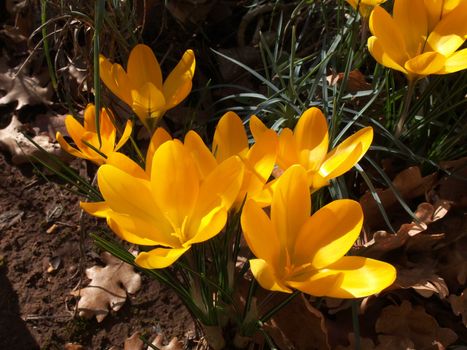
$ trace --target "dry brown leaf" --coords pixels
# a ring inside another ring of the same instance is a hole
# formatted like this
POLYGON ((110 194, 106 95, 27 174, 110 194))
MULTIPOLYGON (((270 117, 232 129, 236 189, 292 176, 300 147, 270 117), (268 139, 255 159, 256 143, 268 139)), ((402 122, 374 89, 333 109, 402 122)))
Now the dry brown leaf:
POLYGON ((452 201, 455 207, 467 208, 467 181, 464 180, 467 178, 467 157, 466 157, 453 161, 449 161, 441 163, 441 167, 451 172, 451 176, 445 176, 440 180, 436 189, 431 194, 436 198, 441 198, 452 201))
POLYGON ((435 319, 430 315, 426 313, 423 307, 419 306, 412 307, 410 301, 404 300, 400 306, 396 305, 389 306, 383 309, 376 323, 375 329, 381 336, 384 335, 406 338, 413 342, 415 349, 440 349, 434 342, 436 341, 446 347, 456 341, 457 337, 456 333, 450 329, 446 328, 441 328, 435 319))
POLYGON ((415 345, 409 338, 401 336, 382 335, 377 336, 379 344, 373 350, 416 350, 415 345))
MULTIPOLYGON (((16 111, 27 105, 50 104, 50 99, 53 94, 53 90, 50 85, 48 75, 44 74, 36 74, 32 76, 26 74, 27 67, 23 67, 18 73, 19 66, 13 69, 5 69, 5 67, 0 67, 0 83, 1 89, 7 93, 4 96, 0 98, 0 105, 4 105, 10 103, 17 102, 16 111)), ((2 60, 1 64, 5 64, 2 60)))
MULTIPOLYGON (((151 344, 152 345, 161 350, 183 350, 183 343, 181 342, 175 337, 166 345, 163 344, 163 336, 160 334, 158 334, 151 344)), ((144 342, 140 339, 141 333, 137 331, 133 333, 130 337, 125 340, 124 345, 124 350, 142 350, 144 349, 149 350, 153 348, 149 347, 144 348, 144 342)), ((117 350, 120 348, 113 346, 108 350, 117 350)))
MULTIPOLYGON (((11 154, 13 164, 19 164, 34 160, 30 156, 34 156, 46 161, 48 160, 41 151, 25 137, 22 131, 26 131, 35 133, 35 131, 22 124, 14 114, 10 123, 6 128, 0 130, 0 149, 5 149, 11 154)), ((47 152, 56 156, 62 157, 63 153, 57 143, 52 143, 48 135, 36 135, 31 138, 47 152)))
MULTIPOLYGON (((355 334, 353 333, 349 333, 348 338, 350 345, 348 346, 344 346, 340 345, 335 348, 335 350, 352 350, 356 349, 356 343, 355 334)), ((375 349, 375 345, 373 341, 371 339, 367 338, 360 337, 360 349, 363 350, 373 350, 375 349)))
MULTIPOLYGON (((394 178, 393 183, 394 187, 399 191, 402 198, 406 200, 418 197, 424 194, 431 189, 436 179, 436 173, 423 177, 421 175, 420 169, 417 167, 411 167, 401 172, 394 178)), ((370 192, 366 192, 359 200, 365 215, 365 224, 372 228, 377 226, 384 221, 383 220, 378 205, 370 192)), ((393 190, 389 188, 384 190, 380 189, 376 190, 378 195, 384 208, 388 209, 398 202, 393 190)))
POLYGON ((360 254, 370 257, 380 257, 387 252, 401 247, 407 244, 407 247, 413 250, 426 250, 430 249, 432 245, 444 237, 444 233, 438 234, 427 234, 419 235, 428 228, 428 225, 444 217, 450 208, 450 202, 446 201, 439 201, 433 205, 428 203, 421 203, 417 208, 415 214, 419 221, 401 225, 400 229, 395 234, 384 231, 378 231, 374 233, 373 238, 362 247, 358 249, 360 254))
POLYGON ((64 345, 64 349, 67 350, 84 350, 84 347, 82 345, 75 343, 67 343, 64 345))
POLYGON ((136 293, 140 289, 141 283, 141 276, 134 271, 133 267, 112 256, 111 254, 104 252, 101 257, 106 266, 104 267, 98 266, 94 266, 86 270, 86 275, 91 280, 88 286, 82 289, 71 292, 73 296, 81 296, 77 306, 80 317, 90 318, 95 315, 98 322, 101 322, 109 312, 109 308, 114 311, 118 311, 122 306, 126 299, 127 293, 132 294, 136 293))
POLYGON ((462 317, 463 324, 467 327, 467 287, 461 294, 460 296, 454 295, 450 295, 448 299, 451 305, 454 314, 457 316, 461 315, 462 317))
POLYGON ((213 7, 217 2, 216 0, 173 0, 166 3, 166 7, 173 17, 183 25, 186 26, 198 25, 205 21, 210 12, 213 7))
POLYGON ((315 308, 308 302, 303 294, 294 298, 289 304, 275 315, 271 321, 271 325, 266 328, 267 333, 270 335, 279 349, 330 349, 327 330, 325 323, 325 319, 321 312, 315 308))
MULTIPOLYGON (((353 70, 349 72, 349 73, 346 85, 346 90, 352 93, 357 93, 355 92, 370 90, 372 86, 366 80, 364 75, 358 70, 353 70)), ((326 79, 329 85, 333 86, 340 84, 344 78, 344 73, 334 73, 327 76, 326 79)))
POLYGON ((405 289, 411 288, 424 297, 429 298, 435 293, 439 295, 440 298, 445 299, 449 294, 449 290, 443 278, 436 274, 432 268, 425 266, 418 267, 407 269, 399 268, 397 274, 397 278, 393 286, 405 289))

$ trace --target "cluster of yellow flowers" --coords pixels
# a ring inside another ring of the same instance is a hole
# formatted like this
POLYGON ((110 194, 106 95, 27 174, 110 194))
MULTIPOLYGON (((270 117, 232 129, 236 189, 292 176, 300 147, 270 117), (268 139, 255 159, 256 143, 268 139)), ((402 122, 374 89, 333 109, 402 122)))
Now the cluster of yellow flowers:
MULTIPOLYGON (((358 256, 345 256, 362 230, 363 214, 360 205, 353 200, 335 200, 311 215, 311 194, 353 167, 364 155, 372 142, 373 132, 371 126, 360 130, 329 152, 328 126, 323 113, 317 108, 306 109, 293 130, 286 128, 279 134, 268 128, 255 116, 250 117, 249 126, 255 142, 250 147, 246 130, 240 117, 232 112, 226 113, 217 123, 211 150, 194 130, 189 131, 182 140, 173 139, 162 127, 153 131, 143 167, 118 150, 131 134, 131 123, 127 124, 119 142, 115 145, 116 131, 108 110, 104 108, 100 116, 100 142, 96 131, 94 105, 88 105, 83 127, 71 115, 67 119, 68 131, 77 148, 71 148, 59 134, 57 138, 65 150, 78 157, 88 159, 99 165, 97 180, 103 202, 81 203, 82 208, 92 215, 106 219, 109 227, 123 240, 153 249, 138 253, 135 264, 148 269, 164 268, 171 265, 195 244, 206 241, 219 234, 225 227, 229 214, 241 211, 241 225, 249 247, 257 258, 250 260, 251 271, 263 288, 290 293, 294 289, 318 296, 328 296, 346 298, 361 297, 376 293, 390 285, 396 277, 395 267, 383 262, 358 256), (269 181, 276 166, 284 173, 276 179, 269 181), (264 209, 270 206, 270 216, 264 209)), ((186 97, 190 90, 194 67, 193 51, 188 51, 163 85, 159 66, 151 50, 143 45, 138 45, 131 52, 126 73, 118 64, 111 65, 105 58, 101 58, 102 79, 109 88, 132 108, 146 126, 155 125, 147 119, 156 119, 186 97)))

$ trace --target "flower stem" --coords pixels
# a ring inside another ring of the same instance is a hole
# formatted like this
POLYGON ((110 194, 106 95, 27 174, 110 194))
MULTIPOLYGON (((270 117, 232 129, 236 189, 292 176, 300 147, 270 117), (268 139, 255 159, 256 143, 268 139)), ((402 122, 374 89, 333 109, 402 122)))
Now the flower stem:
POLYGON ((413 80, 409 80, 408 85, 407 93, 406 94, 403 103, 403 109, 395 130, 395 138, 399 139, 401 135, 404 128, 405 123, 408 116, 409 109, 414 91, 415 85, 415 81, 413 80))
POLYGON ((358 304, 357 300, 352 300, 352 322, 355 340, 355 350, 360 350, 361 348, 360 333, 360 328, 358 316, 358 304))

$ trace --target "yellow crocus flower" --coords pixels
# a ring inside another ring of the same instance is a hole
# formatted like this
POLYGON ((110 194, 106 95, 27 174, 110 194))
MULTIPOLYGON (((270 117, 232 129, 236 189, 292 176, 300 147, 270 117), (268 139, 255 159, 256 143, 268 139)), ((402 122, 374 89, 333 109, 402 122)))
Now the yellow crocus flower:
POLYGON ((99 127, 100 141, 95 122, 95 106, 92 104, 88 104, 84 112, 84 125, 82 125, 71 115, 67 115, 65 119, 65 125, 68 133, 76 145, 76 148, 72 147, 63 137, 60 132, 57 131, 56 138, 62 148, 67 152, 77 157, 89 160, 99 165, 104 164, 108 156, 122 147, 126 142, 130 136, 132 131, 132 125, 131 121, 127 121, 123 132, 118 143, 115 145, 116 137, 116 129, 109 114, 111 114, 111 111, 103 107, 99 116, 100 129, 99 127))
POLYGON ((255 278, 263 288, 270 290, 291 293, 294 288, 311 295, 341 298, 358 298, 378 293, 393 283, 396 276, 396 269, 390 264, 369 258, 354 256, 344 256, 352 246, 360 232, 363 220, 363 213, 359 203, 351 200, 335 200, 311 215, 310 193, 305 169, 300 165, 293 165, 278 180, 274 193, 269 217, 261 207, 251 199, 247 201, 242 212, 241 223, 245 238, 256 259, 250 260, 250 268, 255 278))
POLYGON ((94 203, 81 203, 81 207, 92 215, 106 218, 109 226, 121 239, 140 245, 159 246, 149 251, 139 253, 135 263, 142 267, 152 269, 163 268, 172 264, 194 244, 208 240, 219 233, 225 226, 229 210, 237 196, 243 179, 243 164, 239 157, 230 157, 218 165, 202 180, 199 174, 196 163, 188 148, 178 140, 166 140, 155 147, 151 159, 151 171, 145 171, 130 159, 122 154, 115 153, 110 156, 107 163, 99 168, 97 175, 98 187, 105 201, 94 203))
MULTIPOLYGON (((370 127, 365 127, 346 139, 330 152, 328 153, 329 142, 328 129, 326 119, 323 114, 318 108, 312 107, 304 112, 299 119, 293 131, 288 128, 284 128, 279 135, 279 149, 277 159, 277 164, 283 171, 295 164, 300 164, 306 169, 308 176, 310 186, 313 191, 327 185, 330 179, 338 177, 351 169, 363 156, 367 151, 371 144, 373 137, 373 129, 370 127)), ((251 120, 250 127, 255 139, 267 130, 270 130, 257 118, 251 120)), ((273 182, 270 186, 274 186, 273 182)))
POLYGON ((456 72, 467 68, 467 48, 459 50, 467 37, 467 0, 446 1, 436 0, 395 0, 392 18, 381 6, 376 7, 371 14, 369 23, 371 32, 373 36, 368 39, 368 49, 377 62, 385 66, 399 71, 405 74, 410 81, 415 81, 431 74, 446 74, 456 72))
POLYGON ((185 143, 192 151, 192 153, 196 159, 201 174, 209 173, 214 166, 221 163, 230 157, 235 155, 241 158, 245 166, 245 172, 243 182, 235 203, 237 210, 246 198, 253 198, 265 206, 269 205, 270 199, 269 195, 265 197, 263 190, 274 168, 278 149, 278 139, 276 134, 271 130, 267 130, 255 140, 256 142, 250 147, 248 142, 248 138, 241 118, 235 112, 228 112, 222 116, 217 125, 214 135, 211 154, 199 136, 195 133, 191 131, 185 136, 185 143))
POLYGON ((100 76, 105 85, 120 99, 133 109, 135 113, 146 127, 152 132, 158 121, 166 111, 181 103, 188 95, 192 88, 192 81, 195 69, 195 57, 192 50, 187 50, 177 65, 163 82, 160 66, 152 50, 144 44, 138 44, 130 52, 126 71, 117 63, 112 64, 108 59, 101 55, 99 60, 100 66, 100 76))
POLYGON ((367 18, 370 16, 371 12, 375 6, 376 6, 387 1, 388 0, 346 0, 346 2, 350 4, 354 9, 358 9, 358 10, 360 14, 363 18, 367 18))

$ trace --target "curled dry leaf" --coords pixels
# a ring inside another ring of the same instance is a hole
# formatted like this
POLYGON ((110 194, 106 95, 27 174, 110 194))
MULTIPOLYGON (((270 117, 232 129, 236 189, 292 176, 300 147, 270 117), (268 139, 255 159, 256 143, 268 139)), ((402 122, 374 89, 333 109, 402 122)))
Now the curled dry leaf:
POLYGON ((106 267, 94 266, 86 270, 86 275, 91 281, 87 287, 76 291, 70 292, 73 296, 81 296, 77 306, 80 317, 90 318, 95 315, 98 322, 101 322, 109 312, 109 308, 114 311, 118 311, 124 303, 128 294, 134 294, 139 290, 141 285, 141 276, 134 271, 133 267, 112 256, 112 255, 106 252, 100 255, 106 267))
MULTIPOLYGON (((183 350, 183 343, 181 342, 175 337, 166 345, 163 344, 163 336, 160 334, 158 334, 151 344, 152 345, 161 350, 183 350)), ((125 340, 124 345, 124 350, 142 350, 144 349, 149 350, 153 348, 149 347, 144 348, 144 342, 140 339, 141 333, 137 331, 133 333, 130 337, 125 340)), ((117 347, 112 347, 108 350, 117 350, 117 347)))
POLYGON ((445 299, 449 294, 449 290, 444 279, 437 275, 432 268, 425 266, 421 266, 408 269, 398 269, 397 278, 393 286, 405 289, 411 288, 424 297, 429 298, 435 293, 439 295, 440 298, 445 299))
MULTIPOLYGON (((25 67, 18 71, 19 67, 12 69, 5 69, 5 67, 0 67, 0 83, 1 89, 7 93, 4 96, 0 98, 0 105, 4 105, 10 103, 17 102, 16 111, 27 105, 50 104, 50 99, 53 94, 53 90, 48 82, 48 75, 43 73, 30 76, 26 74, 27 68, 25 67)), ((4 61, 0 61, 0 64, 5 65, 4 61)))
MULTIPOLYGON (((366 80, 364 75, 358 70, 353 70, 349 72, 349 73, 345 88, 345 89, 351 93, 355 93, 360 91, 371 90, 371 85, 366 80)), ((337 73, 333 72, 333 74, 327 76, 326 79, 329 85, 333 86, 341 84, 344 78, 344 73, 337 73)))
POLYGON ((409 301, 404 300, 401 305, 392 305, 383 309, 379 318, 376 323, 375 329, 382 336, 391 336, 401 338, 405 338, 413 342, 415 349, 440 349, 436 342, 446 347, 456 341, 457 337, 456 333, 450 329, 446 328, 441 328, 435 319, 430 315, 426 313, 423 307, 419 306, 413 307, 409 301))
POLYGON ((372 257, 376 258, 381 256, 389 251, 399 248, 407 244, 411 249, 418 250, 426 250, 430 249, 432 245, 445 236, 444 233, 438 234, 428 234, 418 235, 427 229, 429 224, 443 218, 447 213, 450 207, 450 202, 444 201, 439 201, 433 205, 428 203, 421 203, 417 208, 415 214, 419 221, 401 225, 400 229, 395 234, 384 231, 378 231, 374 233, 373 238, 364 245, 364 247, 359 248, 359 253, 368 257, 372 257))
POLYGON ((454 314, 457 316, 461 315, 462 317, 463 324, 467 327, 467 287, 461 294, 460 296, 454 295, 450 295, 448 299, 451 305, 454 314))
MULTIPOLYGON (((14 114, 10 123, 6 128, 0 130, 0 149, 5 149, 11 154, 13 164, 22 164, 33 160, 32 156, 39 158, 46 162, 48 157, 44 157, 43 152, 36 147, 22 132, 27 130, 30 133, 31 129, 22 124, 14 114)), ((36 135, 32 137, 33 141, 41 147, 48 153, 58 156, 62 156, 63 154, 58 143, 52 143, 48 135, 36 135)), ((36 133, 33 129, 32 132, 36 133)))
MULTIPOLYGON (((407 200, 421 196, 431 189, 436 179, 436 173, 423 177, 421 175, 421 170, 417 167, 411 167, 399 173, 394 179, 392 183, 394 187, 398 190, 403 199, 407 200)), ((383 221, 380 211, 376 201, 370 192, 366 192, 359 200, 365 215, 365 223, 368 227, 372 228, 380 225, 383 221)), ((384 190, 380 189, 376 190, 378 195, 384 208, 387 209, 398 203, 397 199, 392 189, 389 188, 384 190)))

